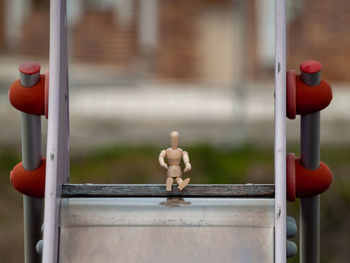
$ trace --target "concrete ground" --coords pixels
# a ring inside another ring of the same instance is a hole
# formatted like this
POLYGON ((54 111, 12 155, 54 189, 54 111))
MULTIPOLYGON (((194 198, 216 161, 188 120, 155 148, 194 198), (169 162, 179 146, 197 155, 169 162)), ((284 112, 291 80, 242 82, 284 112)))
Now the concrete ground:
MULTIPOLYGON (((167 143, 168 135, 171 130, 177 130, 181 132, 182 143, 205 143, 223 145, 235 145, 245 142, 252 143, 273 144, 274 133, 273 122, 274 103, 273 98, 274 87, 272 81, 261 83, 248 82, 244 87, 242 95, 238 96, 237 89, 231 85, 202 83, 180 84, 150 80, 142 76, 128 75, 119 76, 115 74, 115 69, 104 67, 92 67, 73 65, 70 69, 70 117, 71 145, 72 151, 80 151, 85 148, 108 145, 119 143, 130 144, 167 143)), ((332 103, 322 114, 322 127, 321 136, 324 143, 350 144, 350 83, 333 83, 334 98, 332 103)), ((20 113, 10 106, 7 95, 7 91, 11 82, 18 78, 18 72, 17 68, 21 60, 10 58, 2 58, 0 64, 0 114, 1 128, 0 145, 20 145, 20 113)), ((287 121, 287 136, 289 142, 297 142, 299 138, 299 120, 287 121)), ((42 73, 48 69, 47 64, 42 63, 42 73)), ((43 120, 43 131, 46 130, 46 121, 43 120)))

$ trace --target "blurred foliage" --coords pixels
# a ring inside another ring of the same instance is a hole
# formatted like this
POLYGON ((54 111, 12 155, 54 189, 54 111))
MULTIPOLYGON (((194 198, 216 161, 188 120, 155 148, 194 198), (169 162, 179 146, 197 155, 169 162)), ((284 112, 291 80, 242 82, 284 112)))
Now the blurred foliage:
MULTIPOLYGON (((165 183, 166 171, 158 166, 158 155, 161 149, 150 146, 135 147, 117 146, 112 146, 107 148, 87 150, 81 155, 75 155, 71 157, 71 170, 70 183, 165 183)), ((189 174, 192 183, 273 183, 273 149, 254 145, 246 145, 235 148, 217 148, 206 145, 184 147, 189 153, 193 169, 189 174)), ((350 165, 350 146, 322 146, 321 159, 331 167, 334 175, 333 183, 330 189, 321 196, 321 263, 330 262, 334 263, 347 262, 350 257, 350 251, 347 246, 350 242, 350 225, 347 220, 350 216, 350 179, 349 175, 350 165)), ((22 203, 21 196, 11 186, 9 179, 10 170, 20 159, 20 154, 9 149, 0 149, 0 201, 1 205, 0 220, 1 227, 0 236, 0 262, 21 262, 23 257, 23 234, 22 203)), ((288 215, 295 217, 299 222, 299 202, 288 203, 288 215)), ((288 146, 288 151, 298 153, 298 146, 288 146)), ((298 262, 297 257, 287 262, 298 262)), ((298 237, 293 239, 297 244, 298 237)))
POLYGON ((0 225, 0 262, 23 262, 23 223, 22 196, 15 191, 12 186, 9 179, 10 171, 20 160, 20 154, 7 149, 0 148, 0 225))
MULTIPOLYGON (((158 156, 161 150, 150 147, 109 147, 111 148, 102 149, 87 153, 83 156, 76 156, 71 158, 71 171, 70 182, 76 183, 164 183, 166 178, 166 172, 158 165, 158 156)), ((247 179, 252 182, 256 178, 259 183, 273 183, 273 151, 268 150, 261 148, 255 148, 249 145, 237 148, 215 148, 205 145, 198 146, 186 147, 184 149, 189 152, 191 164, 193 169, 189 175, 191 178, 191 183, 214 183, 218 184, 231 183, 247 183, 247 179)))

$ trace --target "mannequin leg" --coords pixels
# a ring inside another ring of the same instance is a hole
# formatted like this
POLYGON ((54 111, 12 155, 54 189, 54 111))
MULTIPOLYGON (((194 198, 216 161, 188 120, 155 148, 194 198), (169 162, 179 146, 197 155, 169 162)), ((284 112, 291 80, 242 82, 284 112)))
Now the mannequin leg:
POLYGON ((177 184, 178 184, 178 189, 181 190, 187 186, 190 181, 190 178, 185 178, 187 179, 183 180, 182 179, 178 177, 178 178, 175 179, 177 184))
POLYGON ((178 177, 177 178, 176 176, 175 181, 177 184, 178 185, 179 185, 183 182, 182 178, 178 177))
POLYGON ((172 189, 172 185, 174 181, 175 180, 171 177, 168 177, 166 181, 166 191, 171 191, 172 189))

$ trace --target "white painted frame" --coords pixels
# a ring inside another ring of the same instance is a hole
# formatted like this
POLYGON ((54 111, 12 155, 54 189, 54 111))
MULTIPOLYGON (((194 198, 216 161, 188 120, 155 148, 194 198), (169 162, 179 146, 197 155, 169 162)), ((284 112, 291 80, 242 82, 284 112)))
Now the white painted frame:
MULTIPOLYGON (((48 134, 47 145, 46 185, 45 194, 45 202, 43 256, 43 263, 57 262, 58 255, 59 219, 59 209, 61 189, 62 184, 68 181, 69 171, 69 115, 67 49, 67 32, 66 9, 66 0, 50 0, 50 83, 49 106, 48 134)), ((275 61, 275 146, 274 150, 275 158, 275 262, 280 263, 286 262, 286 0, 276 0, 275 11, 275 49, 276 54, 275 61)))
POLYGON ((45 196, 44 228, 43 251, 42 263, 53 263, 58 261, 59 217, 59 209, 62 185, 68 181, 69 173, 69 110, 68 75, 67 38, 66 0, 50 0, 50 77, 49 81, 50 89, 49 95, 47 152, 46 173, 45 196))
POLYGON ((275 124, 274 165, 275 171, 274 175, 275 183, 275 263, 286 263, 286 197, 286 0, 275 0, 275 108, 274 106, 275 124))

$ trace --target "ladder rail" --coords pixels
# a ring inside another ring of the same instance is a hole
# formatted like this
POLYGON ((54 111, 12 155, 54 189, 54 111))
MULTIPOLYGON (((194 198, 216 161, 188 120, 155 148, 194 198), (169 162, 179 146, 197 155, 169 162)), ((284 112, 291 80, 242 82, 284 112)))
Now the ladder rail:
POLYGON ((58 254, 58 238, 59 208, 61 193, 61 186, 68 181, 69 169, 69 110, 68 106, 69 102, 68 95, 67 40, 66 1, 67 0, 50 0, 50 78, 49 82, 50 88, 49 97, 47 151, 45 198, 44 227, 43 252, 42 263, 49 263, 57 262, 58 254))
POLYGON ((62 197, 69 198, 84 197, 89 198, 94 197, 98 198, 121 197, 159 197, 174 198, 190 197, 235 198, 274 198, 274 184, 194 184, 188 185, 185 189, 181 191, 175 188, 170 192, 165 191, 165 187, 164 184, 64 184, 62 187, 62 197))
POLYGON ((274 143, 275 181, 275 263, 286 263, 286 0, 275 0, 275 114, 275 145, 274 143))

